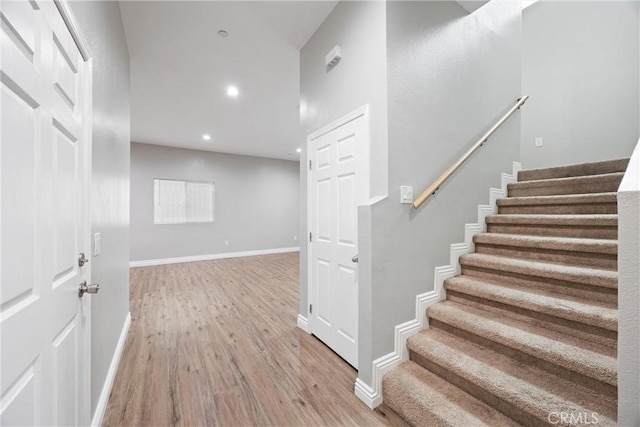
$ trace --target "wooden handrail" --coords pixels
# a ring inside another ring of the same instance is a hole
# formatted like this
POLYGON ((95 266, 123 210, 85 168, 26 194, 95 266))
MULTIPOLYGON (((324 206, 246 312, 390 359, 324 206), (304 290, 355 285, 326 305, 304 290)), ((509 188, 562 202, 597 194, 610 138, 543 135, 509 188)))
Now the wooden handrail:
POLYGON ((517 100, 516 104, 490 129, 464 154, 453 164, 416 199, 412 204, 413 208, 418 208, 428 199, 435 194, 442 184, 468 159, 477 149, 481 147, 496 130, 518 109, 525 103, 529 96, 525 95, 517 100))

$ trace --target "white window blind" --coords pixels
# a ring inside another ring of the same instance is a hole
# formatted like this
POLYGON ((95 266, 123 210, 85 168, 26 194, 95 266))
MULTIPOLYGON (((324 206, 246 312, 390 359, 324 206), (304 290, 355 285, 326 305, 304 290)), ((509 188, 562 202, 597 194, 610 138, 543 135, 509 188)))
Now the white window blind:
POLYGON ((179 224, 197 222, 214 222, 214 204, 215 184, 212 182, 201 182, 172 180, 154 179, 154 224, 179 224))

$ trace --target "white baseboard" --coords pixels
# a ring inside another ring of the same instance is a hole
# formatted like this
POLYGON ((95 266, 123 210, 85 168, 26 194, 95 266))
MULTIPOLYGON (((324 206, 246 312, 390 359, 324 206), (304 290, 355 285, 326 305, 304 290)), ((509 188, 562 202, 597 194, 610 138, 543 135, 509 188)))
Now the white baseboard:
POLYGON ((286 248, 277 248, 271 249, 236 252, 232 252, 213 254, 179 257, 156 259, 134 261, 130 261, 129 267, 141 267, 180 263, 221 259, 252 256, 294 252, 299 252, 300 248, 298 247, 288 247, 286 248))
POLYGON ((409 356, 406 344, 408 338, 428 326, 426 311, 428 307, 445 299, 444 281, 460 273, 459 257, 474 251, 473 236, 486 230, 485 216, 497 213, 496 200, 507 197, 507 184, 517 181, 517 173, 521 168, 521 164, 513 161, 511 174, 501 173, 501 189, 490 188, 489 192, 490 198, 489 205, 478 205, 478 223, 465 224, 465 242, 452 244, 450 248, 450 264, 436 267, 434 271, 434 290, 416 296, 415 319, 396 326, 394 336, 394 351, 373 361, 372 365, 372 382, 371 387, 359 378, 355 382, 355 394, 372 409, 381 404, 383 400, 382 391, 382 379, 385 373, 407 360, 409 356))
POLYGON ((91 427, 97 427, 101 426, 113 385, 118 367, 120 362, 127 336, 131 323, 131 313, 128 313, 123 326, 114 354, 106 376, 105 380, 91 423, 91 427))
POLYGON ((301 314, 298 314, 297 319, 297 326, 305 332, 309 334, 311 333, 309 324, 308 319, 301 314))
POLYGON ((362 401, 367 404, 370 409, 373 409, 382 403, 380 392, 379 394, 359 378, 357 378, 355 384, 354 390, 357 397, 362 401))

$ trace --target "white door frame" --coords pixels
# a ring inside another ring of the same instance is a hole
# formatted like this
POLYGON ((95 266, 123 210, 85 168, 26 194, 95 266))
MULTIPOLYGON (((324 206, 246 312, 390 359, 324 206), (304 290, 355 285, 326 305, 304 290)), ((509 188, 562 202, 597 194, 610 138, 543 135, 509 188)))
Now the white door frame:
MULTIPOLYGON (((363 172, 366 176, 365 183, 366 198, 370 198, 370 136, 371 132, 370 127, 370 119, 369 104, 365 104, 357 109, 323 127, 307 136, 306 152, 307 154, 307 164, 309 164, 312 142, 322 136, 360 117, 364 117, 365 123, 365 136, 366 144, 362 144, 359 149, 363 151, 357 154, 362 156, 362 163, 365 167, 363 172)), ((312 278, 312 251, 308 242, 307 244, 307 301, 306 301, 308 325, 308 333, 313 333, 313 320, 309 308, 312 301, 313 290, 314 284, 312 278)), ((310 235, 312 224, 312 213, 311 208, 312 202, 310 197, 311 191, 311 172, 310 167, 305 166, 307 173, 307 216, 306 239, 310 235)))
MULTIPOLYGON (((82 228, 83 232, 82 246, 88 259, 92 260, 93 256, 91 233, 91 194, 92 160, 93 100, 93 60, 86 42, 80 31, 76 20, 69 5, 69 0, 53 0, 66 25, 84 61, 85 73, 86 77, 83 82, 86 96, 82 113, 84 118, 84 132, 85 147, 83 151, 83 166, 80 172, 81 178, 84 182, 83 188, 81 213, 84 219, 82 228)), ((82 320, 84 324, 82 342, 82 359, 84 363, 81 368, 82 372, 84 395, 80 396, 81 414, 80 420, 82 425, 90 425, 92 421, 91 409, 92 405, 91 398, 91 303, 92 295, 86 293, 81 300, 82 306, 82 320)), ((92 283, 92 261, 83 266, 83 273, 88 283, 92 283)))

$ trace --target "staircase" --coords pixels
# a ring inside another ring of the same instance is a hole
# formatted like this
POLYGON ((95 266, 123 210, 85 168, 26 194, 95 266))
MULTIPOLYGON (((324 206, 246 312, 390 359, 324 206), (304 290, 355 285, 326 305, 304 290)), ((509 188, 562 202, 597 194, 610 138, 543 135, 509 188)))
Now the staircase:
POLYGON ((617 401, 617 215, 616 192, 629 160, 618 160, 520 172, 516 183, 508 184, 508 198, 498 200, 498 214, 486 217, 487 232, 474 236, 475 252, 461 257, 461 275, 445 280, 446 300, 427 308, 429 327, 408 339, 409 360, 386 374, 383 379, 384 403, 410 424, 416 426, 483 426, 616 425, 617 401))

